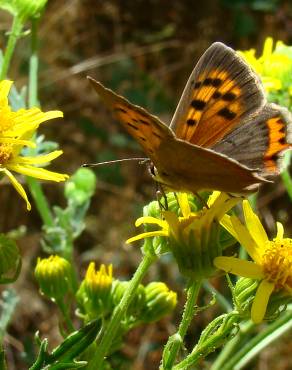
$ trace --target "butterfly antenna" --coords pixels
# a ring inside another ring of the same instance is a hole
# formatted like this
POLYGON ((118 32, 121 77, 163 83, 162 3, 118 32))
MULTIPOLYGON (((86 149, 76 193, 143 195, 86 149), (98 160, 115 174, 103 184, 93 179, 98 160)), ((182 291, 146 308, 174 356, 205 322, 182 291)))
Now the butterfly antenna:
POLYGON ((101 162, 95 163, 87 163, 82 165, 82 167, 96 167, 104 165, 108 165, 122 162, 131 161, 138 161, 142 164, 150 160, 147 158, 123 158, 125 159, 120 159, 108 161, 101 162))

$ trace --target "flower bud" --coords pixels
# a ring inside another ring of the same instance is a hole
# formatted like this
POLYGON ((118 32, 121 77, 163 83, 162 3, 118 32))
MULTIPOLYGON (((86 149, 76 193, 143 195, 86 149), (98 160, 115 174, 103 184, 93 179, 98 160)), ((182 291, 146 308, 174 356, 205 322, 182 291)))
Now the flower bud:
POLYGON ((239 312, 241 316, 246 317, 250 317, 250 313, 252 302, 253 302, 258 285, 258 281, 250 278, 239 278, 235 286, 233 291, 236 308, 239 312))
POLYGON ((145 307, 141 316, 144 322, 153 322, 158 320, 173 311, 177 303, 177 296, 176 292, 170 290, 167 285, 161 282, 152 282, 145 287, 146 297, 145 307))
MULTIPOLYGON (((140 284, 134 294, 134 296, 128 308, 126 315, 129 317, 129 316, 133 316, 139 318, 140 318, 141 311, 142 311, 145 305, 145 290, 144 285, 140 284)), ((113 298, 114 306, 117 306, 120 302, 124 294, 128 287, 129 283, 128 281, 122 281, 116 280, 115 283, 113 290, 113 298)))
POLYGON ((80 305, 86 313, 90 318, 95 318, 101 315, 105 316, 104 315, 110 311, 112 307, 111 292, 113 279, 112 276, 112 265, 106 266, 103 264, 101 265, 99 270, 95 271, 95 263, 91 262, 88 267, 85 277, 77 293, 77 299, 80 305))
POLYGON ((24 22, 29 19, 39 17, 45 6, 47 2, 47 0, 12 0, 14 1, 8 0, 4 0, 0 2, 0 8, 9 12, 14 16, 17 16, 23 19, 24 22))
POLYGON ((0 283, 4 284, 14 282, 17 278, 19 274, 21 267, 21 262, 22 262, 20 253, 15 241, 7 237, 3 234, 0 234, 0 283))
POLYGON ((39 258, 35 269, 35 277, 38 282, 40 289, 43 294, 56 301, 63 298, 72 288, 72 269, 70 263, 65 259, 56 255, 51 255, 50 257, 42 259, 39 258))
POLYGON ((65 194, 66 198, 72 202, 76 203, 77 205, 81 205, 85 203, 94 193, 96 186, 96 179, 95 175, 93 171, 87 168, 79 168, 76 172, 65 185, 65 194))

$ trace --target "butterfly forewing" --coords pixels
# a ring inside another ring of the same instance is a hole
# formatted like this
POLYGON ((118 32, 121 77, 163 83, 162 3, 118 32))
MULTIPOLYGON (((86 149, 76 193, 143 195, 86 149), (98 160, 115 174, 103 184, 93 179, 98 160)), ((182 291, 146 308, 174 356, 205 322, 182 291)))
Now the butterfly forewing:
POLYGON ((203 55, 194 69, 187 83, 170 126, 174 131, 177 137, 197 145, 205 147, 210 147, 214 145, 235 128, 240 125, 247 116, 251 115, 262 107, 265 102, 263 90, 259 78, 243 60, 230 48, 221 43, 214 43, 203 55))
POLYGON ((142 108, 131 103, 121 96, 106 88, 100 83, 91 78, 88 78, 95 90, 108 108, 113 112, 114 116, 118 119, 133 138, 138 141, 146 153, 153 161, 155 164, 157 161, 157 148, 170 137, 174 137, 172 131, 156 117, 150 114, 142 108))

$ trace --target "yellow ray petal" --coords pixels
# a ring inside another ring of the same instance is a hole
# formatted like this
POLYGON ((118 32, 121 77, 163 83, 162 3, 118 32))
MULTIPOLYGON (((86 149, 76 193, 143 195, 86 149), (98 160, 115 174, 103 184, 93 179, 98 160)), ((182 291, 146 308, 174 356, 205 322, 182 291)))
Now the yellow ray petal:
POLYGON ((255 263, 250 261, 244 260, 239 259, 234 257, 229 257, 219 256, 214 259, 214 264, 217 268, 222 270, 228 273, 230 273, 243 277, 251 278, 255 279, 259 279, 263 278, 263 273, 262 268, 255 263))
POLYGON ((6 99, 7 99, 10 89, 13 83, 12 81, 8 80, 2 80, 0 83, 0 99, 1 103, 6 99))
POLYGON ((236 216, 231 216, 231 221, 234 229, 237 235, 237 239, 240 243, 246 250, 255 262, 260 263, 261 261, 261 254, 257 244, 255 242, 244 225, 242 224, 236 216))
POLYGON ((129 244, 135 241, 150 237, 161 236, 168 236, 168 232, 164 230, 160 230, 160 231, 147 232, 139 234, 126 240, 126 244, 129 244))
POLYGON ((282 224, 283 223, 278 222, 276 223, 277 227, 277 233, 276 238, 279 239, 283 239, 284 237, 284 228, 282 224))
POLYGON ((38 178, 43 180, 56 181, 56 182, 65 181, 69 176, 65 174, 61 174, 56 172, 45 170, 46 169, 31 166, 27 166, 15 164, 9 164, 8 163, 7 168, 13 171, 20 173, 24 175, 33 177, 38 178))
POLYGON ((263 280, 260 284, 257 290, 256 295, 253 302, 251 310, 251 317, 253 322, 257 324, 259 324, 263 319, 264 318, 268 303, 270 297, 275 287, 273 283, 268 282, 267 280, 263 280))
POLYGON ((163 228, 167 227, 167 223, 163 220, 154 217, 148 216, 143 216, 139 218, 135 221, 135 226, 138 227, 142 225, 143 224, 155 224, 161 226, 163 228))
POLYGON ((0 143, 1 143, 25 146, 33 148, 37 147, 35 146, 37 145, 33 142, 28 140, 24 140, 18 139, 7 137, 1 137, 0 139, 0 143))
POLYGON ((35 164, 41 164, 50 162, 61 155, 64 152, 61 150, 57 150, 50 153, 33 157, 22 157, 20 156, 13 159, 14 160, 9 163, 13 164, 22 164, 26 165, 35 164))
POLYGON ((219 196, 220 196, 221 192, 219 191, 213 191, 211 195, 209 197, 207 203, 207 204, 210 208, 212 205, 219 196))
POLYGON ((238 237, 236 231, 234 229, 233 225, 231 221, 231 218, 228 214, 224 215, 220 222, 220 223, 234 238, 238 240, 238 237))
POLYGON ((186 193, 177 193, 177 197, 178 201, 183 217, 188 217, 190 215, 191 211, 188 199, 188 194, 186 193))
POLYGON ((259 219, 259 218, 253 211, 248 201, 244 199, 243 204, 243 209, 246 225, 248 229, 250 234, 254 240, 260 248, 260 249, 264 250, 265 246, 265 244, 268 240, 268 238, 264 228, 263 228, 262 224, 259 219))
POLYGON ((26 202, 27 208, 27 210, 31 211, 31 206, 26 193, 24 189, 11 172, 5 168, 4 168, 0 170, 0 171, 4 172, 10 180, 12 184, 16 190, 20 195, 26 202))

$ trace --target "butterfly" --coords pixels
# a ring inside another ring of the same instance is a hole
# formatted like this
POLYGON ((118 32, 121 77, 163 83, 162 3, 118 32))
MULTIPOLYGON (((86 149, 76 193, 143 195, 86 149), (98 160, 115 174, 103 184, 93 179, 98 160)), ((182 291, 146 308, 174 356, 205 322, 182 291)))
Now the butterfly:
POLYGON ((267 103, 261 81, 257 75, 235 51, 222 43, 216 41, 206 50, 191 73, 169 126, 142 108, 131 103, 123 97, 106 88, 100 83, 89 77, 90 82, 103 102, 114 114, 128 132, 141 146, 154 165, 153 176, 166 190, 196 193, 201 190, 217 190, 235 194, 246 194, 256 191, 261 183, 270 182, 269 177, 279 174, 284 151, 292 148, 292 116, 286 109, 271 103, 267 103))

